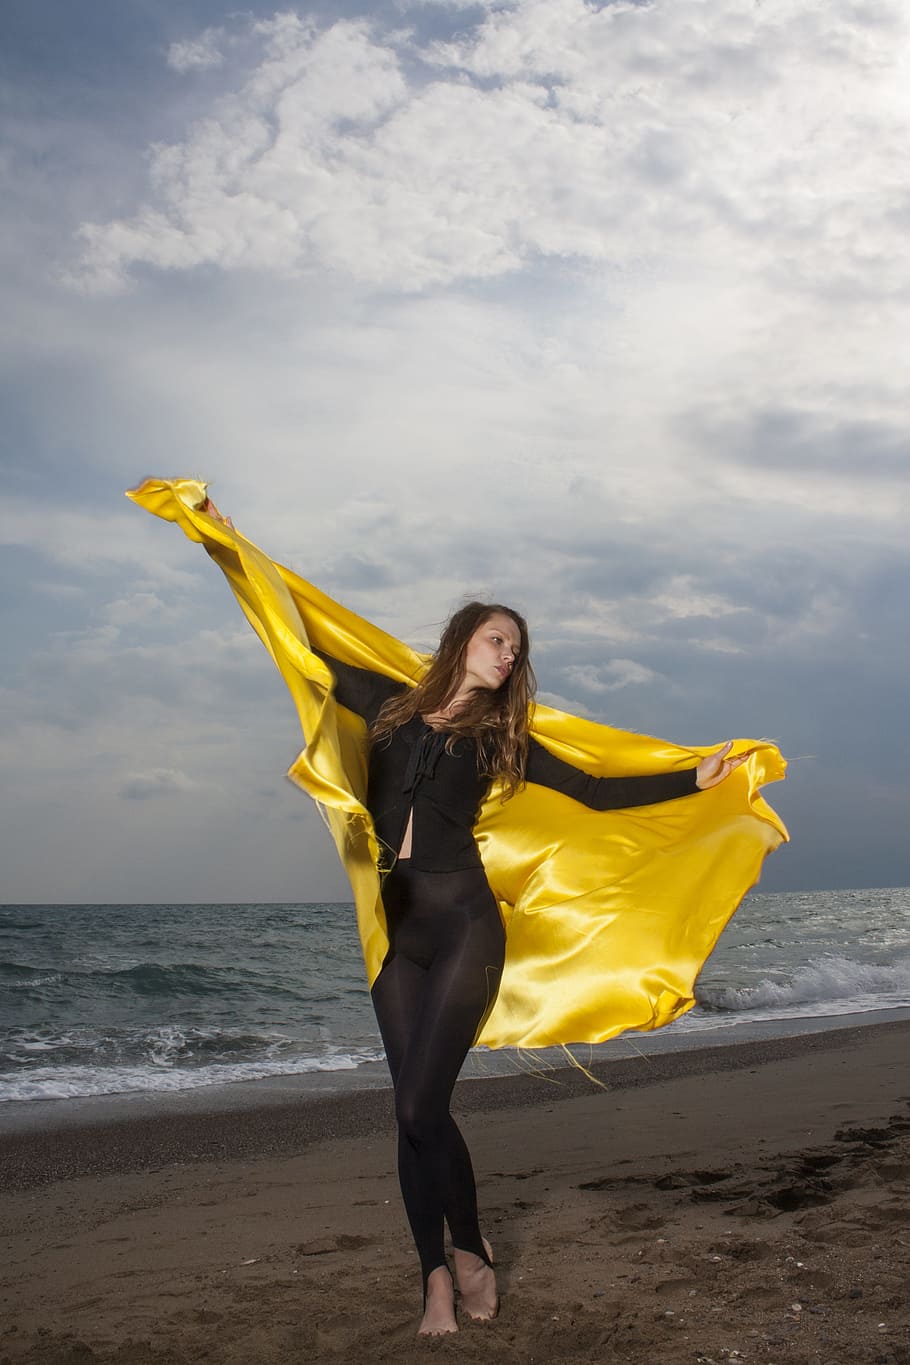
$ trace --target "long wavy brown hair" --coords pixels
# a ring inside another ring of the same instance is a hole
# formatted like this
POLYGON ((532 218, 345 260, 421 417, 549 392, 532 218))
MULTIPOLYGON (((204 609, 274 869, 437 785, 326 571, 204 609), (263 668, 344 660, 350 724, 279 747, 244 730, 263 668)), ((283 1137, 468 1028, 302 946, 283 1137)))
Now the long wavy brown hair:
POLYGON ((449 736, 446 746, 450 753, 458 737, 478 738, 478 760, 486 774, 504 784, 504 797, 512 796, 523 782, 527 756, 530 709, 537 686, 529 657, 529 634, 526 620, 511 607, 474 601, 457 610, 447 622, 427 673, 415 687, 385 703, 371 730, 372 741, 381 742, 416 715, 432 715, 440 712, 456 693, 465 675, 467 647, 474 633, 493 616, 501 613, 513 620, 520 634, 520 646, 509 676, 497 690, 477 688, 446 727, 449 736))

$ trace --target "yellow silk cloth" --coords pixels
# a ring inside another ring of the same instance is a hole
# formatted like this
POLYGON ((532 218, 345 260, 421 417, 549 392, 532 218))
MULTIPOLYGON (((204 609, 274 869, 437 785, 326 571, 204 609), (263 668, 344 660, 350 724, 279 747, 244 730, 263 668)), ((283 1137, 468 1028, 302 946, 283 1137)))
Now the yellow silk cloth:
MULTIPOLYGON (((760 785, 784 777, 785 763, 773 743, 737 740, 732 752, 749 756, 719 787, 654 806, 597 813, 554 791, 530 784, 505 803, 494 786, 483 806, 474 833, 506 927, 506 959, 499 995, 477 1041, 491 1047, 600 1042, 626 1029, 651 1030, 691 1009, 696 976, 744 894, 757 881, 763 858, 787 837, 783 823, 758 793, 760 785)), ((331 673, 310 648, 312 644, 339 659, 413 685, 426 669, 428 659, 352 613, 268 557, 238 533, 202 511, 207 485, 191 480, 147 480, 127 495, 153 514, 177 523, 189 538, 202 543, 225 574, 244 612, 277 665, 296 703, 307 746, 288 774, 321 805, 353 888, 368 980, 372 985, 388 948, 374 833, 366 805, 366 740, 364 722, 333 701, 331 673)), ((713 748, 685 747, 595 724, 538 704, 533 711, 531 733, 557 756, 597 776, 646 774, 688 767, 713 748)))

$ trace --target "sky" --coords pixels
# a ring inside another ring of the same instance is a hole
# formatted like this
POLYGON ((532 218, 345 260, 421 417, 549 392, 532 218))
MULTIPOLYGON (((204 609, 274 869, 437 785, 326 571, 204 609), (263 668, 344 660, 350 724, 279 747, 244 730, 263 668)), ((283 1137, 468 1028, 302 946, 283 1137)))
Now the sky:
POLYGON ((201 477, 244 534, 365 617, 424 649, 467 594, 510 602, 528 615, 543 699, 607 723, 697 745, 741 735, 776 739, 791 762, 787 782, 766 790, 793 837, 765 866, 763 891, 910 884, 908 431, 910 18, 900 0, 390 0, 240 9, 212 0, 5 0, 0 12, 0 265, 2 656, 0 663, 0 899, 4 902, 256 902, 348 900, 345 879, 317 810, 283 777, 300 744, 289 697, 214 566, 174 528, 144 514, 122 496, 145 475, 201 477))

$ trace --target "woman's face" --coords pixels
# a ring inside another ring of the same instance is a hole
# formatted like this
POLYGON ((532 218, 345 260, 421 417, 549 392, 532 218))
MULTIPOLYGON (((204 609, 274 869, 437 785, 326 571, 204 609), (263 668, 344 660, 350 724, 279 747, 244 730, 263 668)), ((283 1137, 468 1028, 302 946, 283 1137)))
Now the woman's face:
POLYGON ((477 628, 469 640, 465 658, 465 673, 464 684, 473 689, 497 690, 508 679, 521 648, 521 636, 518 625, 509 615, 496 612, 477 628))

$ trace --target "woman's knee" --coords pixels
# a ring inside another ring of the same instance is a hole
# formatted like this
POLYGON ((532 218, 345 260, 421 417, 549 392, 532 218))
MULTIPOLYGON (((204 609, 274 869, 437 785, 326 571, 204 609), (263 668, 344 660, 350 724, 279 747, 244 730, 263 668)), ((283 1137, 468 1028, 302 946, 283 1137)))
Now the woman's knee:
POLYGON ((431 1146, 438 1143, 444 1136, 451 1120, 447 1105, 425 1101, 418 1096, 408 1095, 397 1095, 396 1100, 396 1116, 401 1135, 415 1148, 431 1146))

